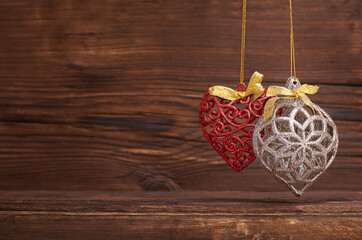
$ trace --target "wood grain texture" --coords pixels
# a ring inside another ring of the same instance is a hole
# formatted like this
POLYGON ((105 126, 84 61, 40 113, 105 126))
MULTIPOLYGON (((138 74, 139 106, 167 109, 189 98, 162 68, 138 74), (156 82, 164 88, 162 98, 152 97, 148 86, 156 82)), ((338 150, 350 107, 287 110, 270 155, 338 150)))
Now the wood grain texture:
MULTIPOLYGON (((237 174, 214 152, 202 134, 198 121, 198 104, 203 94, 213 85, 236 86, 239 78, 240 55, 241 1, 202 0, 198 1, 148 0, 13 0, 0 2, 0 239, 205 239, 358 239, 362 234, 361 224, 362 114, 362 20, 361 16, 362 2, 358 0, 294 0, 294 12, 297 72, 301 82, 320 85, 320 92, 310 97, 335 119, 339 131, 340 143, 337 157, 328 171, 298 200, 255 162, 243 171, 237 174)), ((264 85, 283 85, 289 74, 289 19, 288 5, 275 0, 248 1, 247 44, 245 74, 247 80, 256 69, 265 75, 264 85)))
POLYGON ((362 235, 361 220, 362 209, 361 200, 361 193, 353 192, 306 192, 304 199, 296 199, 285 193, 232 192, 176 192, 168 193, 144 192, 122 193, 97 191, 85 192, 26 192, 1 192, 0 199, 0 239, 63 239, 211 239, 216 240, 223 239, 357 239, 362 235))
MULTIPOLYGON (((220 84, 232 87, 237 86, 239 67, 241 0, 228 1, 210 0, 199 1, 145 0, 64 1, 42 0, 0 1, 0 189, 35 190, 230 190, 257 191, 286 191, 283 187, 255 163, 239 174, 232 171, 213 150, 201 133, 198 121, 198 103, 209 86, 220 84)), ((310 97, 335 119, 340 133, 340 145, 337 158, 331 167, 309 190, 361 190, 362 146, 361 120, 362 90, 361 46, 362 40, 361 1, 329 0, 308 1, 296 0, 294 8, 295 32, 298 75, 303 82, 320 85, 320 93, 310 97)), ((265 75, 264 85, 283 84, 289 73, 288 5, 272 0, 248 2, 246 78, 256 69, 265 75)))

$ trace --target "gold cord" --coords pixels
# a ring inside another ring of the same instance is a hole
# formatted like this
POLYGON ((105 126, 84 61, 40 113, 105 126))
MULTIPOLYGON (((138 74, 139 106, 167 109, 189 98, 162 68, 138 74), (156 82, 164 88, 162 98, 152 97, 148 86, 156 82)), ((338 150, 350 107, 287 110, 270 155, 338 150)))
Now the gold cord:
POLYGON ((242 29, 241 54, 241 59, 240 76, 240 83, 243 83, 244 81, 244 67, 245 49, 245 40, 246 22, 246 0, 243 0, 242 20, 242 29))
POLYGON ((291 76, 295 76, 293 77, 296 78, 296 69, 295 56, 294 39, 293 26, 292 9, 292 0, 289 0, 290 14, 290 49, 291 67, 291 76), (294 74, 293 72, 294 70, 294 74))
MULTIPOLYGON (((241 50, 241 57, 240 78, 240 83, 244 83, 244 70, 245 50, 245 42, 246 22, 246 8, 247 4, 246 0, 243 0, 242 21, 242 29, 241 50)), ((293 26, 292 7, 292 0, 289 0, 290 14, 290 49, 291 69, 291 74, 295 79, 297 76, 296 71, 295 50, 293 26)))

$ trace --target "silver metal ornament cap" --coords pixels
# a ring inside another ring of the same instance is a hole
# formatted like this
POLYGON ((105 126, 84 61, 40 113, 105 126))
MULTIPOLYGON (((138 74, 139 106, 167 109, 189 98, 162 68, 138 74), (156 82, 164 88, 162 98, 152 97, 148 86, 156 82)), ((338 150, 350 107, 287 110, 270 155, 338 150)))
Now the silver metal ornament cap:
POLYGON ((290 90, 293 90, 301 86, 301 84, 298 78, 294 78, 293 76, 291 77, 289 77, 286 82, 285 87, 290 90))

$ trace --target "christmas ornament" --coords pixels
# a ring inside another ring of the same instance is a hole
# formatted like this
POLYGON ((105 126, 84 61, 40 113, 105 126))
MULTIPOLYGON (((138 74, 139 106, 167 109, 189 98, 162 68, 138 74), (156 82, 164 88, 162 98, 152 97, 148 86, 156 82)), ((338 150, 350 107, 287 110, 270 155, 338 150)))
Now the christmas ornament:
POLYGON ((199 119, 202 131, 209 142, 219 154, 234 170, 239 171, 251 163, 255 158, 252 145, 252 138, 255 120, 261 117, 263 108, 267 99, 264 89, 260 83, 262 80, 263 76, 256 72, 251 79, 247 90, 244 83, 239 84, 238 88, 234 90, 220 86, 211 87, 201 100, 199 110, 199 119), (251 94, 254 94, 254 99, 252 99, 251 94))
POLYGON ((262 166, 278 180, 284 184, 297 196, 301 196, 307 187, 309 187, 331 164, 336 156, 338 144, 338 135, 336 126, 330 116, 322 109, 318 106, 312 103, 306 94, 314 94, 318 91, 318 87, 305 84, 301 86, 299 81, 296 77, 295 62, 294 42, 292 22, 292 6, 290 0, 291 40, 291 73, 292 77, 287 80, 286 87, 273 86, 269 87, 266 93, 266 97, 271 97, 265 105, 263 117, 259 119, 255 127, 253 138, 253 145, 256 156, 260 161, 262 166))
MULTIPOLYGON (((336 126, 330 116, 321 108, 307 100, 303 102, 302 98, 297 99, 293 98, 303 93, 296 93, 295 89, 302 89, 298 79, 290 78, 287 82, 287 88, 282 90, 290 94, 285 94, 286 98, 275 98, 269 100, 272 105, 275 100, 277 100, 271 111, 270 118, 260 118, 255 127, 253 138, 254 151, 258 159, 260 159, 262 166, 278 180, 284 184, 297 196, 301 196, 304 190, 308 187, 330 166, 336 155, 338 144, 338 135, 336 126), (289 89, 293 91, 285 91, 289 89)), ((264 116, 268 115, 266 106, 264 116)), ((268 88, 267 96, 271 95, 268 88)))
POLYGON ((264 75, 257 72, 254 73, 247 88, 244 82, 244 65, 245 43, 246 9, 246 0, 243 0, 242 27, 241 56, 240 83, 235 90, 222 86, 217 86, 211 87, 201 100, 199 108, 199 120, 202 131, 209 142, 219 154, 234 170, 239 171, 251 163, 255 158, 252 145, 252 136, 254 128, 254 122, 262 115, 262 111, 265 103, 268 98, 265 95, 265 91, 261 84, 264 75))

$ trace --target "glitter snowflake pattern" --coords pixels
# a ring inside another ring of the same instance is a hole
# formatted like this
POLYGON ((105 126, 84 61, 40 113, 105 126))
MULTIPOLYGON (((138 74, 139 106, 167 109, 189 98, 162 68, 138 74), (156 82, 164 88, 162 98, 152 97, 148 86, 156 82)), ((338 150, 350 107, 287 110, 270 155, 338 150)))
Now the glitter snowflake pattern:
POLYGON ((333 121, 328 114, 315 104, 314 107, 318 111, 314 112, 299 99, 280 99, 275 105, 272 119, 265 122, 261 118, 256 125, 253 138, 254 151, 258 159, 260 159, 262 166, 276 178, 288 187, 295 195, 300 196, 304 191, 308 187, 329 167, 336 155, 338 143, 338 136, 337 129, 333 121))

